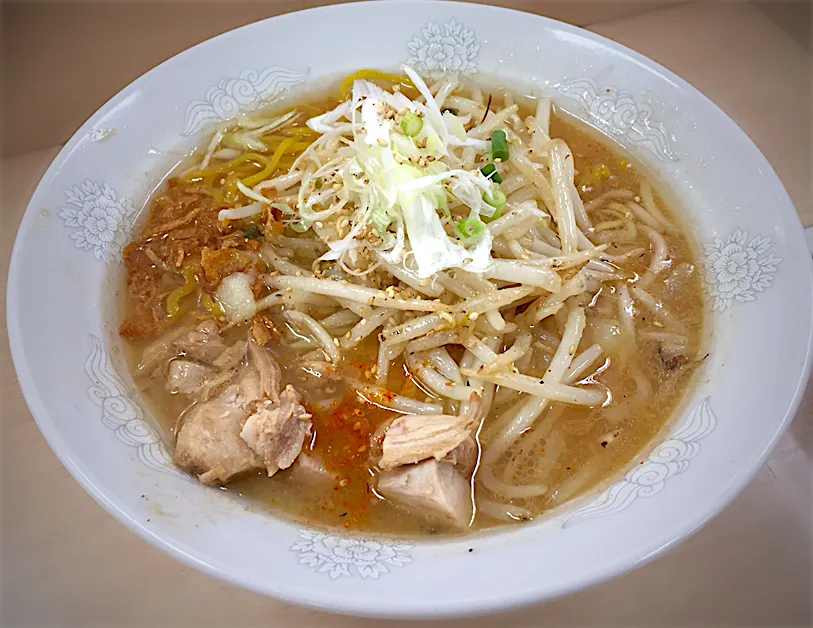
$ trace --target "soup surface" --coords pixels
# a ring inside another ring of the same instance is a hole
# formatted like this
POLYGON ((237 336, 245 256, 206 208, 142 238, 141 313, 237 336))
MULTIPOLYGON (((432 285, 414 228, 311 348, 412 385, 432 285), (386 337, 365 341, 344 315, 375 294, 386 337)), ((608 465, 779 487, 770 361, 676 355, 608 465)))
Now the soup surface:
POLYGON ((128 283, 120 333, 127 340, 133 377, 172 440, 176 464, 209 485, 226 487, 278 512, 314 525, 377 533, 413 535, 459 532, 531 520, 587 491, 631 463, 664 426, 686 395, 702 358, 703 302, 694 252, 680 217, 654 190, 645 173, 609 141, 555 111, 548 100, 448 81, 427 87, 419 77, 362 70, 325 95, 238 119, 218 129, 151 202, 140 233, 124 252, 128 283))

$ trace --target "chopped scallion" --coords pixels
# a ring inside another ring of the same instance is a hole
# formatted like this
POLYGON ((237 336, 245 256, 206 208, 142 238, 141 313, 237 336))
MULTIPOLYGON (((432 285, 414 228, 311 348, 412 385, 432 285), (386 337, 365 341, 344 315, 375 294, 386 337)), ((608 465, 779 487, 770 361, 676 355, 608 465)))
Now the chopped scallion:
POLYGON ((483 198, 484 202, 493 207, 497 210, 501 210, 505 204, 507 199, 505 195, 500 189, 496 188, 492 191, 483 193, 483 198))
POLYGON ((492 157, 495 161, 498 160, 505 163, 509 158, 509 153, 507 139, 505 132, 501 130, 497 130, 492 133, 491 140, 491 149, 492 157))
POLYGON ((502 183, 502 180, 499 174, 496 170, 495 164, 486 164, 481 170, 482 174, 491 180, 496 183, 502 183))
POLYGON ((481 219, 486 223, 490 223, 496 220, 502 216, 502 208, 498 208, 490 217, 483 215, 482 214, 481 219))
POLYGON ((476 238, 482 235, 485 230, 485 226, 483 222, 476 218, 470 218, 462 221, 457 225, 457 229, 460 235, 464 238, 476 238))
POLYGON ((423 121, 420 116, 412 112, 407 112, 402 119, 400 125, 405 135, 409 137, 416 137, 421 131, 423 127, 423 121))

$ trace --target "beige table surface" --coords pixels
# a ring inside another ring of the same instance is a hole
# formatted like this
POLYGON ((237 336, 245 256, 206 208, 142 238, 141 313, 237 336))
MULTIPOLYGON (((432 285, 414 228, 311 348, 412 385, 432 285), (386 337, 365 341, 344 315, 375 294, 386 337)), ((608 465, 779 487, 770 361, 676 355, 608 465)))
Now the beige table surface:
MULTIPOLYGON (((411 623, 357 620, 296 608, 234 588, 193 571, 146 544, 101 510, 64 470, 38 432, 18 389, 4 333, 0 339, 0 477, 2 553, 0 568, 0 626, 285 626, 340 628, 352 626, 407 625, 411 623)), ((475 628, 490 626, 811 626, 813 579, 813 386, 809 386, 798 415, 770 460, 741 495, 710 524, 671 553, 630 574, 560 600, 494 617, 426 624, 475 628)), ((628 1, 613 7, 554 3, 548 12, 594 30, 640 51, 682 75, 718 103, 760 146, 786 185, 806 225, 813 225, 813 196, 811 190, 811 60, 808 30, 794 16, 811 14, 775 5, 761 11, 747 3, 705 3, 667 7, 628 1), (591 24, 590 13, 606 21, 591 24)), ((1 162, 0 252, 3 300, 8 259, 17 226, 38 178, 75 127, 118 88, 155 63, 177 51, 178 41, 163 38, 165 19, 146 19, 144 10, 178 14, 181 2, 121 9, 143 28, 152 28, 154 45, 127 59, 123 76, 111 71, 106 53, 132 41, 124 24, 86 24, 87 4, 72 12, 63 6, 56 25, 23 12, 14 38, 3 32, 6 114, 12 108, 20 128, 36 124, 37 110, 29 111, 8 94, 17 89, 38 90, 37 72, 57 67, 64 76, 66 47, 55 52, 46 46, 41 57, 26 56, 25 28, 37 47, 52 36, 69 43, 71 29, 93 28, 104 41, 76 43, 83 68, 93 75, 93 62, 103 66, 92 100, 62 112, 51 128, 25 136, 6 125, 5 159, 1 162), (28 73, 8 61, 11 48, 28 73)), ((186 29, 181 48, 235 25, 281 11, 279 2, 271 8, 258 2, 243 13, 227 12, 222 5, 206 5, 198 14, 202 21, 186 29)), ((542 3, 527 2, 513 5, 534 8, 542 3)))

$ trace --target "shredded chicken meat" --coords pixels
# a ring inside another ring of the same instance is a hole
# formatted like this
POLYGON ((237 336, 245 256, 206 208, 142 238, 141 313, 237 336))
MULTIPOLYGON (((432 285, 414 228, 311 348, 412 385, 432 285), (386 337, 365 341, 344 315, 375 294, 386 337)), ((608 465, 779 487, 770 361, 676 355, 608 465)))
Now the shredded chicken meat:
POLYGON ((253 369, 246 369, 236 384, 230 385, 218 396, 208 401, 197 404, 190 410, 179 431, 173 460, 180 468, 198 476, 203 484, 225 484, 235 476, 247 472, 260 470, 263 466, 262 461, 246 444, 240 437, 240 432, 249 412, 249 404, 257 401, 260 390, 258 373, 253 369))
POLYGON ((241 432, 240 436, 256 454, 263 459, 269 478, 278 471, 290 467, 301 452, 305 439, 311 432, 310 415, 301 404, 301 397, 293 387, 288 385, 276 400, 266 399, 257 404, 256 410, 249 416, 241 432))
POLYGON ((426 460, 418 464, 409 465, 381 473, 378 485, 378 489, 384 496, 414 513, 424 515, 427 519, 462 529, 469 524, 473 512, 470 483, 452 465, 434 460, 426 460))
POLYGON ((237 475, 265 468, 269 476, 292 465, 297 458, 311 429, 310 416, 302 405, 299 393, 290 384, 280 395, 281 371, 270 352, 253 341, 240 341, 229 347, 224 346, 215 321, 206 321, 193 330, 178 336, 170 342, 163 341, 161 347, 171 346, 183 356, 194 356, 195 360, 178 356, 170 362, 167 371, 167 385, 170 390, 186 394, 199 393, 202 400, 192 407, 179 429, 175 453, 175 463, 181 468, 197 475, 204 484, 225 484, 237 475), (247 347, 249 354, 248 364, 242 366, 247 347), (202 365, 203 359, 214 366, 202 365))
POLYGON ((167 381, 167 389, 172 392, 191 395, 201 390, 205 383, 207 378, 207 367, 200 363, 189 360, 179 358, 171 361, 168 368, 167 381))
POLYGON ((480 411, 480 398, 473 393, 468 413, 462 416, 442 415, 404 415, 394 420, 387 431, 383 441, 383 455, 377 466, 383 470, 389 470, 404 465, 411 464, 430 458, 441 460, 469 438, 480 411))

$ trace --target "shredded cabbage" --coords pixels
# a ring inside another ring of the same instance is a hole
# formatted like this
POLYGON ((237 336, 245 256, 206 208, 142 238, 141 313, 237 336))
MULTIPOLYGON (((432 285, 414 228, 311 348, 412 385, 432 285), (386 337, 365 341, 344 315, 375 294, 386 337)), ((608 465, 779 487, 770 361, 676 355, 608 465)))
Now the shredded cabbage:
POLYGON ((413 101, 400 92, 388 92, 370 81, 357 80, 353 83, 352 96, 331 111, 307 121, 307 126, 324 135, 315 143, 323 149, 332 142, 338 146, 328 162, 303 178, 293 222, 301 230, 337 214, 347 216, 347 208, 352 208, 349 232, 334 240, 326 240, 329 250, 320 259, 342 261, 346 254, 353 261, 361 248, 371 248, 388 263, 402 263, 407 255, 413 255, 418 275, 423 279, 448 268, 463 268, 472 272, 484 272, 491 265, 491 235, 488 229, 476 229, 461 239, 449 222, 448 192, 470 209, 470 224, 483 225, 482 220, 493 217, 496 208, 482 199, 493 190, 493 183, 478 170, 466 170, 455 167, 461 161, 450 152, 452 147, 473 146, 486 150, 488 142, 467 138, 465 127, 469 117, 441 111, 424 81, 410 67, 403 68, 425 101, 413 101), (422 124, 413 138, 405 134, 399 122, 406 114, 420 117, 422 124), (372 245, 368 237, 373 231, 381 241, 372 245), (324 188, 320 183, 324 180, 338 183, 324 188))

